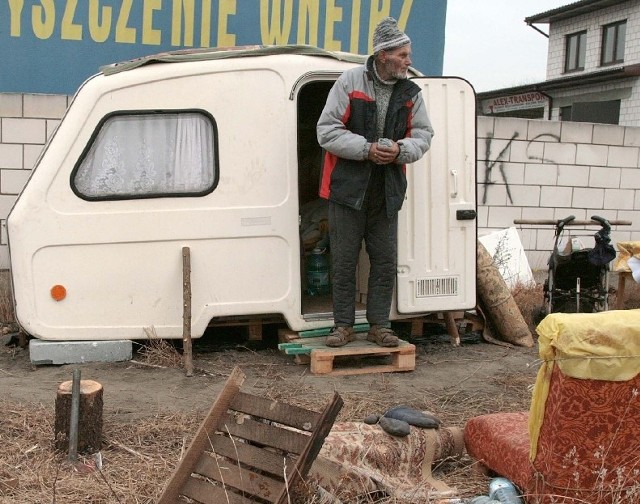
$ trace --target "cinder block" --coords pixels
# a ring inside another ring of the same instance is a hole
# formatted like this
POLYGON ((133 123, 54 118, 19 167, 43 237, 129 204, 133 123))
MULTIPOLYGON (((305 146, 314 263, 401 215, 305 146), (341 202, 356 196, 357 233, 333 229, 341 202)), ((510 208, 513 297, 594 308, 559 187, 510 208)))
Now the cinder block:
POLYGON ((592 142, 593 130, 593 125, 589 123, 575 122, 561 122, 561 141, 564 143, 578 143, 589 144, 592 142))
POLYGON ((577 144, 576 165, 599 166, 606 166, 609 152, 608 147, 603 145, 597 145, 577 144))
POLYGON ((640 149, 636 147, 623 147, 609 146, 608 166, 621 167, 638 167, 638 162, 640 149))
POLYGON ((24 107, 23 116, 33 118, 41 118, 60 119, 64 114, 67 108, 67 99, 66 95, 52 95, 24 94, 24 107))
POLYGON ((33 364, 38 365, 52 364, 56 365, 95 362, 114 362, 130 360, 132 356, 132 342, 128 340, 100 341, 47 341, 32 339, 29 343, 30 360, 33 364))
POLYGON ((23 152, 22 145, 18 144, 0 144, 0 169, 8 168, 11 169, 19 169, 23 168, 23 152))
POLYGON ((31 169, 35 168, 35 165, 43 150, 43 145, 24 145, 24 164, 23 168, 27 169, 31 169))
POLYGON ((23 108, 22 103, 22 94, 18 94, 0 93, 0 116, 5 117, 22 117, 22 112, 23 108))
POLYGON ((31 144, 44 144, 46 140, 46 121, 42 119, 4 118, 3 117, 0 121, 2 129, 2 140, 4 143, 31 144))
POLYGON ((547 142, 559 141, 561 132, 561 123, 556 121, 536 120, 530 120, 527 135, 527 140, 535 140, 547 142))
POLYGON ((577 147, 575 144, 562 144, 545 142, 544 155, 545 162, 557 164, 575 164, 577 147))
POLYGON ((479 116, 477 119, 477 137, 481 139, 487 138, 489 136, 493 137, 494 125, 494 118, 487 116, 479 116))
POLYGON ((30 170, 0 170, 0 191, 4 194, 12 194, 16 195, 20 193, 29 177, 31 172, 30 170))
POLYGON ((614 125, 598 124, 594 125, 593 138, 593 143, 613 146, 614 145, 621 146, 624 142, 625 128, 620 126, 614 125))

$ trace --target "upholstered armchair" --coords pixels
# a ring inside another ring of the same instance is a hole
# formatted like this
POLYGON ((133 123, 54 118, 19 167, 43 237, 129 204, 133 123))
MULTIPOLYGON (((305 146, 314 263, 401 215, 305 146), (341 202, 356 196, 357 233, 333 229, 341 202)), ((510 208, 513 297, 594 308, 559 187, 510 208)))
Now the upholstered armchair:
POLYGON ((528 504, 607 504, 640 503, 640 309, 584 314, 549 314, 537 327, 539 351, 542 362, 534 388, 529 412, 500 413, 477 416, 468 420, 464 430, 465 445, 468 453, 487 472, 507 477, 520 489, 528 504))

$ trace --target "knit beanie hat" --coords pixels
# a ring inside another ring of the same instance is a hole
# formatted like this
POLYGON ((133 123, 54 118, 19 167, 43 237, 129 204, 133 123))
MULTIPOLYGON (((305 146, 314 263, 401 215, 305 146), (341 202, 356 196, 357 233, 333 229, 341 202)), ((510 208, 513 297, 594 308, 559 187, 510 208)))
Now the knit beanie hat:
POLYGON ((398 28, 396 20, 391 17, 387 17, 380 22, 375 28, 373 36, 373 53, 375 54, 382 50, 386 50, 393 49, 404 46, 411 43, 410 38, 398 28))

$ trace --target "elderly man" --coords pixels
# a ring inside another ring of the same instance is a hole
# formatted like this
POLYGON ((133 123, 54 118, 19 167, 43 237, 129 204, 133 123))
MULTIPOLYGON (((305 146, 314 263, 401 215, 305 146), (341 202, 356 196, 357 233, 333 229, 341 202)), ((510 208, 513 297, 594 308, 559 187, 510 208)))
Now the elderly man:
POLYGON ((373 37, 373 55, 368 58, 364 66, 345 71, 333 86, 317 125, 317 139, 326 153, 320 188, 320 196, 329 200, 330 245, 333 271, 333 296, 334 326, 326 341, 327 346, 342 346, 355 339, 353 327, 355 318, 356 267, 363 238, 370 261, 367 301, 367 319, 371 327, 366 339, 384 347, 398 346, 398 338, 391 329, 389 318, 396 273, 397 251, 397 215, 404 200, 406 189, 405 165, 421 158, 429 148, 434 132, 429 119, 419 86, 406 78, 411 62, 411 40, 398 27, 395 18, 385 18, 376 27, 373 37))

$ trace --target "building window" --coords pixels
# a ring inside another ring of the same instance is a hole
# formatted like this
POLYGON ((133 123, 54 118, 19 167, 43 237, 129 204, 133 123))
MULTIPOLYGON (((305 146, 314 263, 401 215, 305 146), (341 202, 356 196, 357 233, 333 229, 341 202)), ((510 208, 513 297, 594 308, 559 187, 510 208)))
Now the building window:
POLYGON ((576 33, 566 36, 565 72, 584 70, 585 65, 586 45, 586 31, 576 33))
POLYGON ((586 122, 605 124, 619 124, 620 110, 621 100, 609 100, 611 101, 589 102, 576 102, 569 106, 560 107, 560 121, 586 122))
POLYGON ((623 62, 624 60, 624 55, 626 32, 626 21, 619 22, 603 26, 602 37, 601 60, 601 65, 606 65, 623 62))

